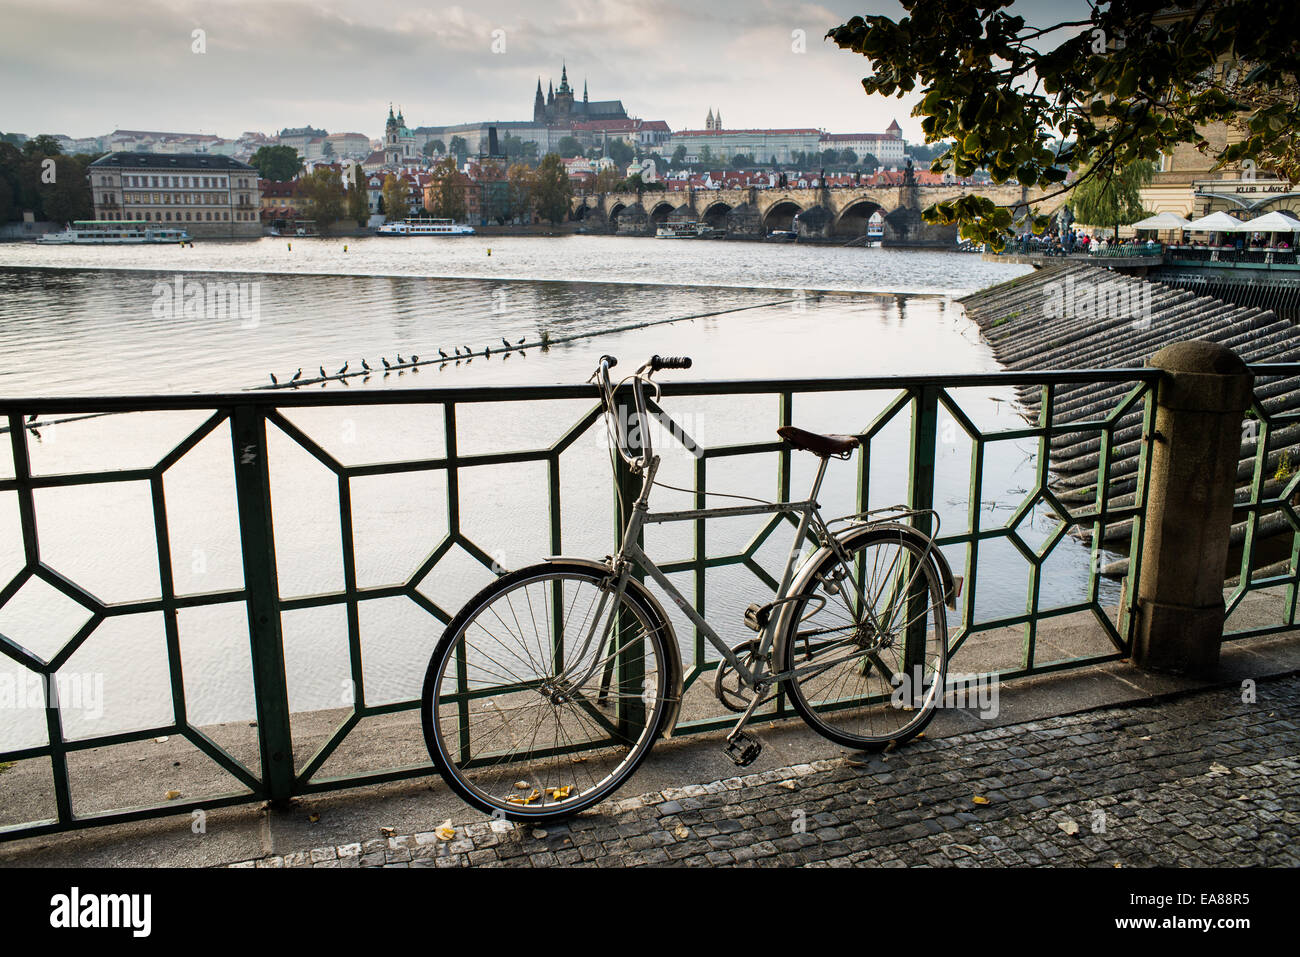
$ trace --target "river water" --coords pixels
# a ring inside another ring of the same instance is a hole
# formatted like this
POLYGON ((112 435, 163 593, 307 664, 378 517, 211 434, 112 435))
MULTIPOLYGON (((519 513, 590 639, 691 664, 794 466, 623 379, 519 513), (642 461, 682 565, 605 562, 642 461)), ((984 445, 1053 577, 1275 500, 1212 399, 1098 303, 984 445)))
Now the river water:
MULTIPOLYGON (((1023 273, 1026 268, 953 253, 599 237, 265 240, 176 247, 52 247, 0 244, 0 396, 13 397, 232 391, 342 367, 469 347, 475 360, 325 385, 331 390, 583 382, 602 353, 618 354, 630 368, 652 353, 691 355, 697 365, 674 378, 831 377, 993 371, 999 367, 953 297, 1023 273), (241 283, 243 312, 186 316, 185 290, 210 283, 241 283), (503 358, 501 339, 533 346, 503 358)), ((107 486, 42 489, 36 494, 42 561, 107 603, 157 599, 160 583, 148 486, 128 481, 107 486)), ((172 563, 179 595, 239 588, 243 573, 234 523, 230 434, 223 425, 168 471, 165 484, 172 563)), ((344 586, 336 482, 331 472, 274 427, 270 434, 279 580, 285 598, 335 591, 344 586)), ((65 717, 70 738, 169 722, 172 708, 161 615, 110 617, 70 659, 64 672, 104 675, 104 715, 65 717)), ((402 583, 447 533, 446 484, 441 472, 355 479, 352 490, 359 586, 402 583)), ((505 567, 519 567, 549 554, 543 465, 470 468, 461 477, 462 533, 505 567)), ((200 726, 252 717, 251 671, 242 603, 225 603, 179 613, 189 719, 200 726)), ((203 415, 109 416, 58 425, 28 439, 36 474, 152 464, 202 421, 203 415)), ((286 417, 344 463, 375 462, 441 455, 440 414, 413 405, 294 412, 286 417)), ((442 627, 408 598, 362 601, 359 621, 367 702, 397 701, 417 694, 426 659, 442 627)), ((337 604, 285 613, 286 668, 295 712, 337 707, 349 686, 346 609, 337 604)), ((612 508, 604 435, 595 428, 561 458, 565 553, 598 557, 611 550, 612 508)), ((592 403, 460 406, 461 453, 541 448, 555 441, 592 403)), ((0 612, 0 632, 47 660, 87 618, 86 610, 40 582, 30 582, 0 612)), ((702 445, 769 439, 776 424, 775 397, 686 399, 671 410, 702 445)), ((1033 484, 1034 443, 999 442, 985 464, 982 511, 994 525, 1005 521, 1033 484)), ((1008 543, 991 541, 980 553, 979 620, 1024 611, 1028 565, 1008 543)), ((968 527, 970 443, 946 415, 941 418, 936 505, 948 530, 968 527)), ((797 397, 795 424, 826 431, 862 430, 895 393, 797 397)), ((907 415, 903 414, 872 445, 871 505, 901 502, 907 482, 907 415)), ((492 577, 490 572, 457 545, 419 589, 449 613, 492 577)), ((1091 559, 1086 549, 1067 537, 1044 564, 1043 607, 1080 600, 1091 559)), ((765 454, 716 460, 709 465, 709 489, 773 497, 776 458, 765 454)), ((763 593, 755 577, 733 569, 710 575, 707 612, 741 640, 740 611, 763 593)), ((981 429, 1018 428, 1010 390, 958 390, 962 408, 981 429)), ((0 579, 7 581, 24 566, 15 494, 0 492, 0 579)), ((0 724, 0 748, 44 742, 44 714, 34 708, 0 724)), ((761 525, 747 519, 710 522, 709 552, 740 551, 761 525)), ((822 502, 831 515, 851 510, 857 477, 846 464, 830 472, 822 502)), ((690 557, 690 529, 654 529, 648 547, 663 560, 690 557)), ((691 456, 665 444, 665 481, 691 483, 691 456)), ((1036 511, 1018 529, 1034 548, 1056 523, 1036 511)), ((810 479, 811 456, 796 456, 795 493, 810 479)), ((779 571, 780 548, 763 546, 760 562, 779 571)), ((951 549, 948 558, 961 574, 965 549, 951 549)), ((13 475, 6 441, 0 476, 13 475)), ((678 622, 687 658, 691 632, 678 622)), ((687 503, 664 492, 662 507, 687 503)))

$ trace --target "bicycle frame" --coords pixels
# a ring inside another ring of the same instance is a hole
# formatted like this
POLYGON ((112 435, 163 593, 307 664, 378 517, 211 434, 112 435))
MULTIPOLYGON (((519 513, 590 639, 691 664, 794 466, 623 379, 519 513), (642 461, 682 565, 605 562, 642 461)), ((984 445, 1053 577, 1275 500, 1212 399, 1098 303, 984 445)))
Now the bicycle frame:
MULTIPOLYGON (((639 545, 640 535, 645 525, 748 515, 794 513, 800 517, 771 608, 801 597, 789 594, 803 546, 813 529, 822 543, 835 550, 843 561, 847 558, 821 516, 816 500, 830 459, 822 456, 810 494, 805 500, 740 506, 656 512, 649 511, 649 497, 661 459, 653 453, 641 370, 631 377, 640 442, 640 454, 634 458, 623 450, 627 437, 612 429, 616 450, 643 479, 641 489, 629 512, 621 546, 612 560, 613 588, 603 596, 577 660, 583 660, 599 629, 602 648, 613 626, 614 615, 605 616, 604 611, 610 597, 615 608, 619 607, 634 566, 645 572, 661 587, 747 685, 756 689, 756 704, 768 686, 793 676, 821 671, 861 654, 861 649, 843 659, 835 659, 781 673, 769 673, 766 663, 785 616, 771 614, 761 630, 755 669, 749 669, 639 545)), ((606 364, 602 361, 599 381, 608 416, 618 421, 606 364)), ((587 673, 577 683, 584 683, 600 664, 594 660, 587 673)), ((862 610, 875 618, 869 604, 862 610)), ((921 572, 919 563, 912 577, 921 572)))

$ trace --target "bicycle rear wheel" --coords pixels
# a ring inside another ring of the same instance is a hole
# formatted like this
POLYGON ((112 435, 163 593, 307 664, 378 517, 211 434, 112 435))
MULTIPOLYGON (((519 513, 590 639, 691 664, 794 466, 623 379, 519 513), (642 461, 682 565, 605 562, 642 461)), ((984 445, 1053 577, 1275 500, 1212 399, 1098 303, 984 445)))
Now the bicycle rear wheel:
POLYGON ((440 774, 467 802, 496 816, 535 822, 563 817, 592 806, 614 792, 636 769, 663 728, 673 674, 664 644, 668 630, 654 608, 629 587, 615 611, 607 574, 578 563, 543 563, 508 574, 473 597, 449 624, 430 661, 422 694, 422 719, 427 747, 440 774))
POLYGON ((830 551, 811 572, 801 598, 793 603, 778 643, 776 658, 780 672, 799 671, 783 683, 797 712, 818 733, 846 747, 870 751, 916 736, 931 719, 943 693, 947 661, 947 627, 942 582, 933 558, 915 538, 896 529, 865 527, 849 531, 840 538, 847 561, 830 551))

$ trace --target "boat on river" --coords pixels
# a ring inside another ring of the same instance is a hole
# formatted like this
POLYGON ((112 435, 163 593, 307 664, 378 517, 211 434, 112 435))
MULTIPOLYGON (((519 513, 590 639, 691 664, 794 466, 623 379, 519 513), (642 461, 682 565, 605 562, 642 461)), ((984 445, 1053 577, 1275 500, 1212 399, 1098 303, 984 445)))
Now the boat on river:
POLYGON ((42 244, 124 245, 133 244, 163 244, 189 242, 190 237, 186 229, 139 220, 94 220, 90 221, 75 221, 59 233, 48 233, 38 237, 35 241, 42 244))
POLYGON ((377 230, 377 235, 384 236, 457 236, 474 235, 474 229, 467 225, 459 224, 450 219, 420 218, 412 218, 399 222, 384 223, 377 230))

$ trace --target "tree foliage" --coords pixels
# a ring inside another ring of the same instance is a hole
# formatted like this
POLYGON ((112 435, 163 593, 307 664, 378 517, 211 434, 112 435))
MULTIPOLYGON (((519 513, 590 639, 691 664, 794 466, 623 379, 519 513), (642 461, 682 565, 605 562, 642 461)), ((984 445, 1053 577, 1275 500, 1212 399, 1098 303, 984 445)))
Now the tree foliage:
POLYGON ((347 202, 347 217, 361 227, 366 226, 369 221, 369 209, 367 183, 366 177, 360 165, 354 165, 352 175, 352 188, 348 191, 347 202))
POLYGON ((404 178, 390 173, 386 176, 381 191, 381 197, 386 217, 390 221, 401 221, 409 216, 410 194, 408 185, 404 178))
POLYGON ((540 217, 557 224, 565 220, 570 212, 570 202, 572 195, 572 187, 560 155, 556 153, 548 153, 541 161, 536 171, 533 193, 533 205, 540 217))
POLYGON ((507 203, 510 216, 527 220, 532 212, 533 191, 536 183, 535 171, 528 164, 520 162, 511 165, 507 171, 507 203))
MULTIPOLYGON (((1010 0, 900 0, 909 15, 896 21, 884 16, 855 17, 827 34, 837 45, 868 57, 872 73, 861 82, 868 93, 903 96, 919 90, 923 97, 912 113, 920 118, 928 144, 948 137, 955 142, 930 168, 965 177, 984 167, 996 184, 1013 180, 1058 196, 1096 177, 1111 176, 1139 161, 1154 161, 1180 144, 1192 144, 1221 166, 1252 159, 1259 170, 1300 181, 1300 125, 1294 93, 1300 86, 1300 6, 1292 0, 1128 0, 1106 3, 1089 0, 1078 18, 1032 25, 1008 11, 1010 0), (1203 133, 1217 122, 1240 127, 1245 136, 1239 142, 1214 148, 1203 133), (1053 150, 1047 144, 1056 137, 1073 143, 1053 150), (1071 184, 1065 182, 1071 171, 1083 171, 1071 184)), ((963 237, 1000 245, 1012 228, 1012 209, 969 195, 925 210, 927 222, 960 224, 963 237)), ((1035 228, 1041 229, 1046 217, 1036 217, 1035 228)))
POLYGON ((302 178, 302 189, 305 200, 306 218, 314 220, 318 229, 323 232, 336 222, 344 218, 346 207, 346 198, 341 176, 337 171, 323 167, 319 167, 302 178))
POLYGON ((262 179, 284 182, 294 179, 303 169, 303 162, 296 149, 289 146, 262 146, 251 156, 250 164, 257 168, 262 179))
POLYGON ((465 187, 470 183, 469 178, 458 169, 454 158, 449 156, 445 158, 433 167, 431 174, 433 182, 431 191, 432 207, 430 211, 434 216, 456 220, 463 220, 468 212, 465 196, 465 187))
POLYGON ((1118 226, 1132 223, 1148 215, 1141 202, 1140 188, 1149 183, 1154 172, 1153 164, 1139 160, 1112 174, 1103 174, 1087 178, 1071 195, 1071 206, 1076 221, 1087 225, 1111 227, 1118 236, 1118 226))
POLYGON ((21 219, 24 211, 31 211, 37 221, 67 222, 94 217, 93 199, 86 170, 96 157, 84 154, 65 155, 53 137, 42 135, 26 141, 21 149, 8 142, 0 142, 0 222, 21 219))

